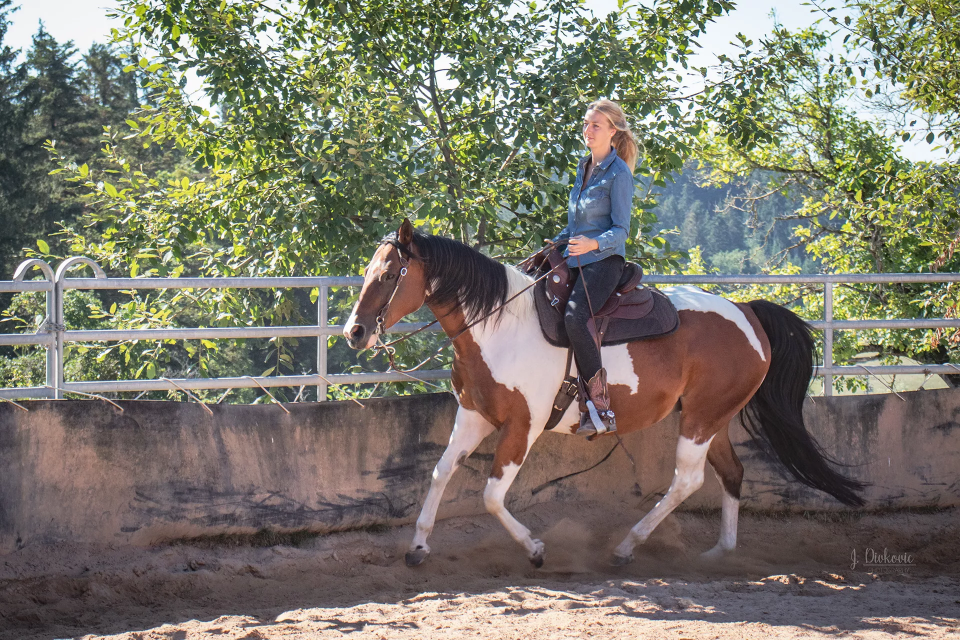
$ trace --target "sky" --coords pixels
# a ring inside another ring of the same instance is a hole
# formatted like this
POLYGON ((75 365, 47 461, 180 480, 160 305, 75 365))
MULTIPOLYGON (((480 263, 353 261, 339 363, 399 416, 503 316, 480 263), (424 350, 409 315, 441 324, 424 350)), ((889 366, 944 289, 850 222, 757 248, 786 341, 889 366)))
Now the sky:
MULTIPOLYGON (((48 32, 59 41, 72 40, 80 51, 85 51, 94 42, 104 42, 109 36, 112 21, 106 17, 107 9, 114 4, 109 0, 20 0, 20 9, 13 15, 8 41, 12 47, 24 49, 30 46, 32 37, 42 19, 48 32)), ((731 52, 732 48, 727 45, 740 30, 755 40, 772 30, 773 21, 769 14, 775 9, 782 23, 795 27, 812 23, 813 18, 809 7, 802 7, 797 0, 738 0, 736 11, 718 20, 700 40, 704 46, 705 58, 711 57, 712 53, 731 52)), ((587 0, 587 6, 601 15, 616 9, 618 0, 587 0)))
MULTIPOLYGON (((12 24, 5 40, 11 47, 25 50, 29 48, 41 20, 49 33, 60 42, 71 40, 81 52, 85 51, 95 42, 107 42, 113 21, 106 16, 108 10, 114 3, 110 0, 19 0, 20 9, 11 15, 12 24)), ((809 26, 821 14, 813 14, 810 6, 803 6, 799 0, 737 0, 737 9, 711 24, 706 34, 697 39, 702 46, 701 52, 691 60, 691 67, 711 66, 720 52, 732 55, 738 50, 730 43, 736 40, 736 34, 741 31, 755 42, 772 31, 775 20, 793 29, 809 26)), ((905 155, 914 160, 937 159, 937 154, 930 152, 928 144, 911 142, 902 147, 905 155)), ((600 16, 617 9, 617 0, 587 0, 586 5, 600 16)))

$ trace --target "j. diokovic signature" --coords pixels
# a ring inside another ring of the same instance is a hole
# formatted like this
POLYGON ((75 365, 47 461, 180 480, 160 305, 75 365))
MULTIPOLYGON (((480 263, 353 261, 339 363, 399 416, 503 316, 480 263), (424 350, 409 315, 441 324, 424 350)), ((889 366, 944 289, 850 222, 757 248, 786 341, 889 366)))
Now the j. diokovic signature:
POLYGON ((914 558, 912 554, 904 552, 900 553, 889 552, 886 547, 879 551, 868 547, 863 550, 862 557, 858 555, 856 547, 851 552, 851 570, 855 570, 859 566, 866 568, 876 568, 880 567, 901 568, 913 566, 914 562, 914 558))

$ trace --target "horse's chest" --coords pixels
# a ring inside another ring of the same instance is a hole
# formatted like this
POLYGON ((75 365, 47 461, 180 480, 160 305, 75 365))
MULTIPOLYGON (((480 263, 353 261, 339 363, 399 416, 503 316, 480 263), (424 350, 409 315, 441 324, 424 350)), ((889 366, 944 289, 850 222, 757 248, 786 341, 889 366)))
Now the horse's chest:
POLYGON ((521 391, 507 386, 494 378, 489 368, 482 361, 466 363, 454 361, 452 380, 460 405, 465 408, 480 413, 486 420, 499 427, 511 419, 523 415, 529 416, 529 410, 525 396, 521 391))
POLYGON ((555 362, 544 362, 543 354, 536 356, 527 353, 528 343, 518 339, 509 350, 498 344, 478 344, 471 334, 468 341, 458 340, 452 372, 452 381, 461 405, 465 408, 476 411, 497 427, 509 422, 530 422, 530 417, 541 404, 548 407, 553 396, 547 388, 540 389, 545 367, 552 369, 555 362))

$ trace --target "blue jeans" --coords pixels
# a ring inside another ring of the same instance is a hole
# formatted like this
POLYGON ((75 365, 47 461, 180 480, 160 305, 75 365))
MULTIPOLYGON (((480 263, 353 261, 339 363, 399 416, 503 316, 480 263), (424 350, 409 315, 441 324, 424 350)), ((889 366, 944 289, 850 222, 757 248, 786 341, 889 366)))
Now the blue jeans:
POLYGON ((579 375, 589 381, 602 367, 599 349, 588 327, 588 321, 592 316, 590 305, 596 312, 614 292, 620 279, 625 261, 622 256, 614 255, 571 270, 575 281, 564 315, 565 327, 576 358, 579 375))

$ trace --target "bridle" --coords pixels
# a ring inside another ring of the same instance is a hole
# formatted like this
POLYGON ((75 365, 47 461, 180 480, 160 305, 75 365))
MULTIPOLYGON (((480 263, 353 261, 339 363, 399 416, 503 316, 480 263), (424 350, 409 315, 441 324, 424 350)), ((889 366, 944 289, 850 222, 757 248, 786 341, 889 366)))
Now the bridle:
POLYGON ((389 297, 378 313, 376 319, 376 327, 375 331, 376 335, 380 336, 384 335, 386 329, 384 325, 386 316, 393 301, 399 289, 402 280, 407 274, 410 260, 404 256, 404 250, 398 245, 391 242, 386 242, 379 245, 388 244, 397 249, 400 264, 401 268, 398 277, 396 278, 394 287, 389 297))

